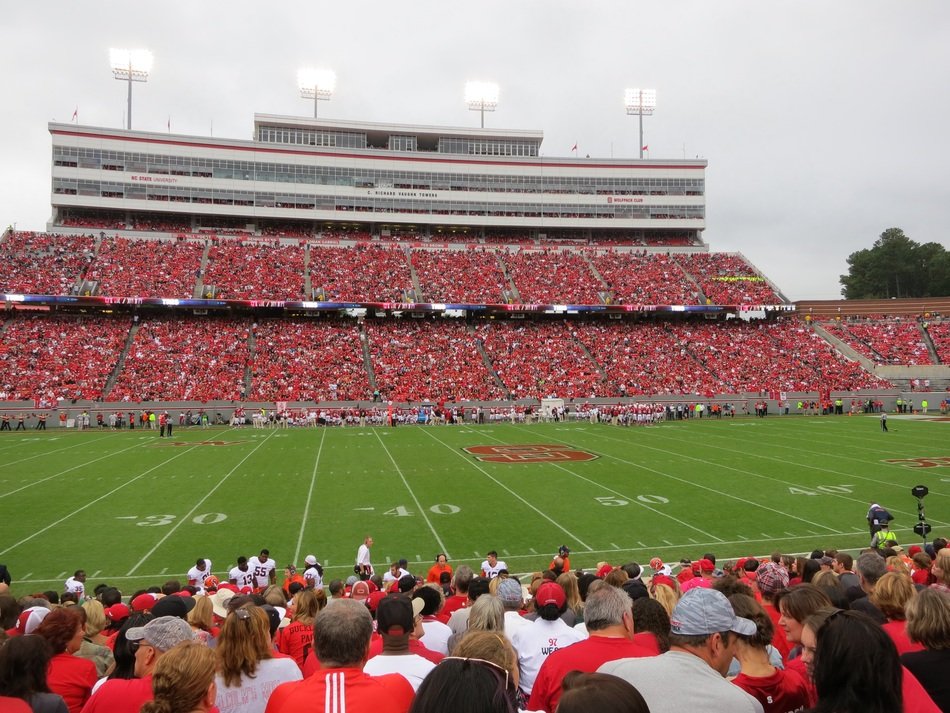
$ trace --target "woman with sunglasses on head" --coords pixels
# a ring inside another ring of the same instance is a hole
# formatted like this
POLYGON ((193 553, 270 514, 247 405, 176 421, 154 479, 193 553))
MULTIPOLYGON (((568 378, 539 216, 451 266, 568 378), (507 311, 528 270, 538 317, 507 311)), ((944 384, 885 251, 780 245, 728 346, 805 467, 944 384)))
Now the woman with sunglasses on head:
POLYGON ((573 671, 563 678, 563 692, 558 702, 557 713, 588 713, 593 710, 602 713, 650 713, 648 705, 638 690, 626 680, 607 674, 573 671))
MULTIPOLYGON (((516 713, 518 709, 514 703, 515 685, 509 670, 489 660, 472 658, 445 657, 426 677, 420 686, 408 713, 441 713, 448 710, 454 713, 516 713)), ((490 632, 480 632, 492 636, 498 636, 490 632)))
POLYGON ((221 713, 264 713, 270 692, 281 683, 302 680, 302 673, 292 658, 274 658, 271 640, 268 614, 261 608, 251 603, 230 613, 222 625, 215 650, 218 670, 215 680, 217 687, 216 704, 221 713))

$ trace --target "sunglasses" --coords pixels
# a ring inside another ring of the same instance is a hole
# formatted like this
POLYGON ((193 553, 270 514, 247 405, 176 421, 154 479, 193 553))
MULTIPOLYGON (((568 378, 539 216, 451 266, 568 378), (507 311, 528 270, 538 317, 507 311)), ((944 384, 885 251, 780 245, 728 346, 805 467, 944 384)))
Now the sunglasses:
POLYGON ((154 648, 153 646, 143 639, 128 642, 129 648, 130 653, 134 655, 142 645, 154 648))
POLYGON ((488 668, 496 677, 499 683, 504 683, 504 689, 506 692, 509 688, 509 671, 505 668, 493 662, 484 659, 447 656, 442 661, 457 661, 466 662, 479 665, 488 668))

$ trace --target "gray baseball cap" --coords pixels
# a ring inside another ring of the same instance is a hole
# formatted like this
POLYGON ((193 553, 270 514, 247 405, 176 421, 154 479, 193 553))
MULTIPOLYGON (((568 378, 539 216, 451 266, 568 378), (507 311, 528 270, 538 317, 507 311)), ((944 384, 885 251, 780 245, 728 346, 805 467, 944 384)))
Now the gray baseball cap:
POLYGON ((159 651, 163 652, 184 641, 192 640, 196 637, 190 625, 183 619, 172 616, 163 616, 152 620, 142 627, 131 627, 126 633, 126 638, 131 641, 145 640, 159 651))
POLYGON ((686 636, 706 636, 717 632, 732 631, 745 636, 750 636, 756 633, 757 627, 753 621, 741 617, 737 617, 728 599, 719 591, 707 588, 696 587, 686 592, 673 609, 671 616, 671 633, 686 636))

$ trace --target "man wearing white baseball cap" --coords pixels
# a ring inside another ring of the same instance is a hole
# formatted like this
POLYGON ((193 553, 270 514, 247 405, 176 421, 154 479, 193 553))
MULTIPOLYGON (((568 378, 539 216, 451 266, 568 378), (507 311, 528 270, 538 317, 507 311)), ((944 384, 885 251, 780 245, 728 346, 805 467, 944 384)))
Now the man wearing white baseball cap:
POLYGON ((670 651, 655 657, 622 659, 605 663, 597 671, 620 677, 635 686, 644 697, 652 713, 719 713, 724 710, 733 713, 764 713, 759 701, 724 678, 735 653, 736 639, 732 633, 750 635, 756 632, 755 622, 736 616, 727 598, 715 589, 695 588, 686 593, 675 606, 671 616, 670 651))

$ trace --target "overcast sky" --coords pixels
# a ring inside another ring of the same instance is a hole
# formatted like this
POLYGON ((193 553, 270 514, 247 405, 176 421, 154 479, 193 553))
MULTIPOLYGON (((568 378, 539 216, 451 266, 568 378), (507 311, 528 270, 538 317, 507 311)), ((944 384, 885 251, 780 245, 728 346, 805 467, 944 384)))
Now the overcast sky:
POLYGON ((366 121, 478 126, 478 113, 468 111, 462 99, 466 80, 488 80, 500 85, 499 109, 485 118, 488 127, 543 130, 545 156, 569 156, 576 141, 580 156, 629 158, 637 154, 637 118, 624 114, 623 89, 648 86, 658 91, 656 115, 644 119, 650 158, 707 158, 707 242, 716 251, 740 250, 792 299, 837 299, 848 254, 869 246, 888 227, 900 227, 916 242, 939 242, 950 249, 950 182, 945 177, 950 157, 950 3, 946 0, 587 0, 512 0, 328 3, 167 0, 159 3, 55 1, 5 4, 0 52, 0 146, 0 223, 41 230, 50 216, 50 120, 69 121, 77 108, 79 124, 121 127, 126 107, 126 85, 111 78, 108 47, 142 47, 152 50, 156 60, 149 83, 133 87, 133 128, 180 133, 251 139, 254 112, 310 116, 313 104, 299 98, 295 76, 299 66, 327 66, 338 74, 333 101, 321 104, 320 116, 366 121))

